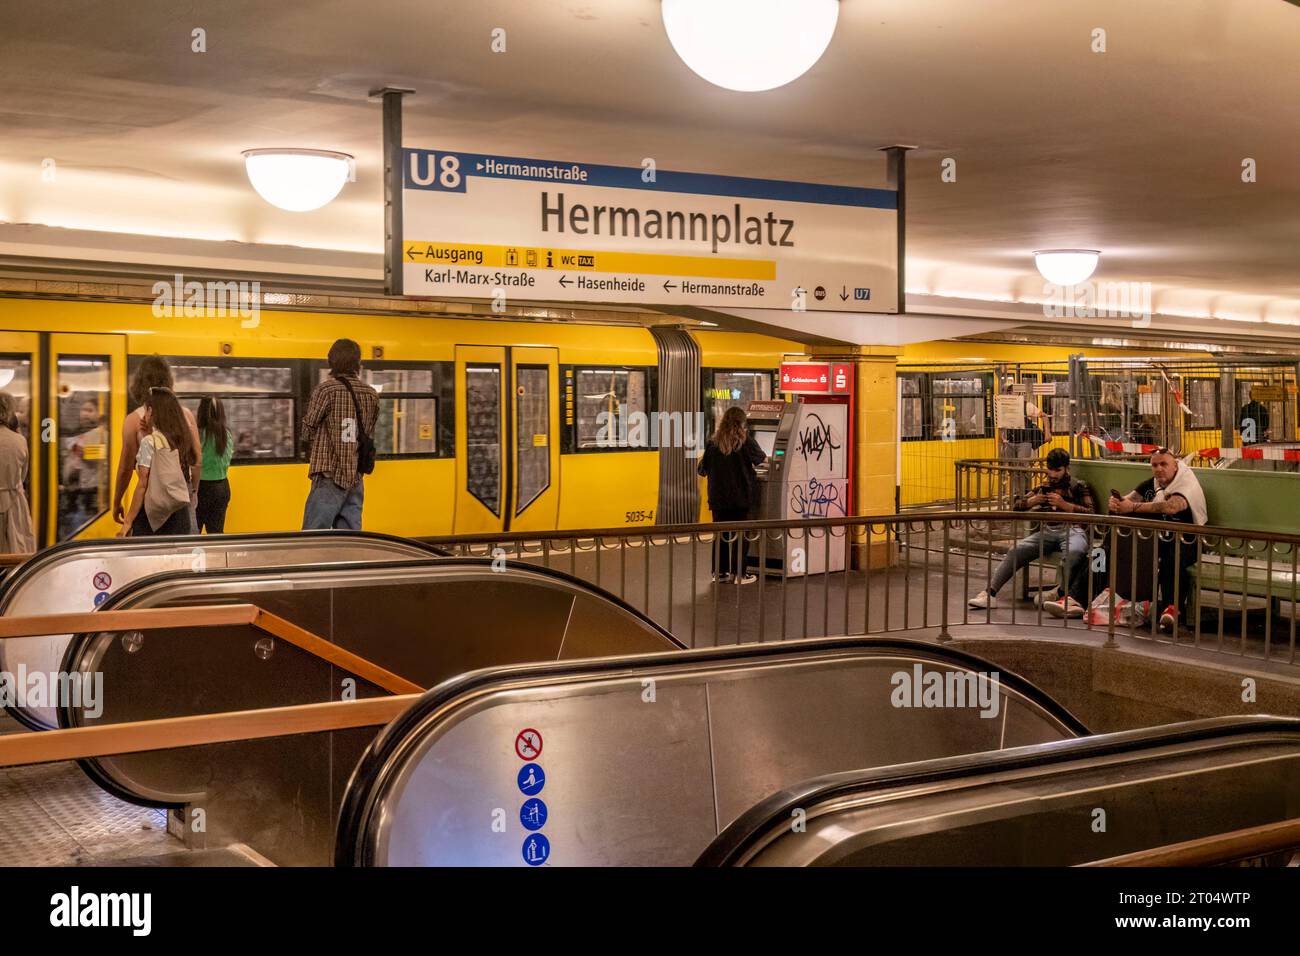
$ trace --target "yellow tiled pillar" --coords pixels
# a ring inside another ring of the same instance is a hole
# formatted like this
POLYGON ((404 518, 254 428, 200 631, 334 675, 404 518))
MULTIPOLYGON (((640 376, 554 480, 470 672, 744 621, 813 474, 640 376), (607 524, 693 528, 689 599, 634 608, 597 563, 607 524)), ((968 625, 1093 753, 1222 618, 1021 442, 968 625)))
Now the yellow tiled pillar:
MULTIPOLYGON (((852 363, 855 371, 853 398, 854 434, 851 439, 853 460, 853 514, 861 516, 894 515, 896 508, 897 419, 897 393, 896 368, 899 349, 888 346, 814 346, 810 352, 817 360, 852 363)), ((869 536, 861 532, 856 535, 853 548, 855 567, 866 567, 866 549, 870 543, 872 568, 894 564, 895 553, 888 536, 879 531, 869 536)))

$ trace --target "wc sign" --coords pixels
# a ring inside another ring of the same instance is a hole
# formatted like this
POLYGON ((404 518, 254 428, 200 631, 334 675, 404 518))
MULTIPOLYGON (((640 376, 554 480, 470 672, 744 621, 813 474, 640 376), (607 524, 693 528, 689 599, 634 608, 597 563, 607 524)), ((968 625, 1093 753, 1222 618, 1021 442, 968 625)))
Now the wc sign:
POLYGON ((852 366, 846 363, 782 363, 780 367, 781 392, 796 394, 851 394, 852 366))

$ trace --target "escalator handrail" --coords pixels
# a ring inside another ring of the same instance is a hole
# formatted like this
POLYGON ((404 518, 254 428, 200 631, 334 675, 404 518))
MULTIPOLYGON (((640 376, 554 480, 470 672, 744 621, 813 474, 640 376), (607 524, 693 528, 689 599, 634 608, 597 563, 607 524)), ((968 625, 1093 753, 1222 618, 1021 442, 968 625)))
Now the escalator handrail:
MULTIPOLYGON (((396 571, 434 566, 483 568, 502 567, 502 560, 489 557, 470 557, 438 555, 425 559, 405 559, 393 561, 351 562, 318 565, 224 568, 201 571, 174 569, 136 579, 115 592, 96 609, 95 613, 118 609, 142 591, 170 581, 217 580, 224 578, 277 577, 298 573, 391 570, 396 571)), ((604 598, 636 618, 678 650, 685 646, 659 624, 615 595, 566 572, 505 559, 504 568, 531 572, 573 585, 604 598)), ((95 757, 76 761, 85 774, 100 787, 120 800, 142 806, 172 808, 175 804, 145 798, 123 785, 95 757)), ((77 671, 88 644, 97 637, 98 631, 74 634, 67 647, 61 666, 66 673, 77 671)), ((75 727, 71 702, 57 709, 59 727, 66 730, 75 727)))
MULTIPOLYGON (((214 536, 204 535, 188 535, 142 538, 77 539, 66 541, 39 552, 13 569, 0 582, 0 616, 8 613, 13 596, 20 586, 70 552, 89 551, 107 544, 119 548, 139 542, 143 550, 163 543, 176 547, 212 545, 216 536, 225 545, 253 544, 264 541, 287 540, 315 541, 329 539, 380 541, 399 544, 430 553, 430 557, 450 556, 446 549, 428 542, 379 532, 330 530, 280 531, 214 536)), ((19 707, 6 704, 2 708, 27 731, 40 732, 47 729, 35 723, 19 707)), ((215 573, 217 569, 201 573, 215 573)))
POLYGON ((306 530, 226 534, 215 536, 200 534, 142 538, 111 538, 77 539, 65 541, 38 552, 17 566, 0 583, 0 615, 7 611, 12 592, 24 581, 70 552, 93 549, 108 543, 120 547, 136 542, 155 546, 163 542, 181 547, 188 545, 212 545, 216 536, 223 542, 250 542, 299 539, 309 540, 335 537, 398 543, 429 552, 431 556, 449 556, 445 548, 423 540, 370 531, 306 530))
POLYGON ((571 683, 617 672, 634 673, 640 668, 687 670, 706 664, 789 656, 809 657, 824 652, 879 650, 928 654, 938 662, 960 665, 975 671, 998 671, 1000 685, 1016 691, 1078 736, 1088 736, 1090 730, 1067 709, 1028 680, 970 652, 947 645, 892 637, 853 636, 693 649, 672 655, 671 661, 657 654, 512 665, 482 669, 453 677, 426 692, 419 701, 381 731, 366 749, 348 783, 338 823, 335 848, 335 866, 368 865, 369 845, 361 838, 367 833, 375 799, 395 771, 395 761, 402 751, 414 747, 419 739, 455 716, 466 701, 457 702, 458 698, 476 698, 492 690, 503 691, 523 682, 534 686, 539 680, 571 683), (439 718, 429 723, 429 717, 440 714, 439 718))
POLYGON ((1289 850, 1300 851, 1300 817, 1217 834, 1178 843, 1080 864, 1079 867, 1198 867, 1224 865, 1289 850))
POLYGON ((1010 748, 817 776, 763 798, 729 824, 698 857, 695 867, 731 867, 777 827, 786 827, 795 809, 807 812, 821 803, 849 796, 860 797, 889 790, 955 781, 994 773, 1036 768, 1097 757, 1114 756, 1217 739, 1227 740, 1262 733, 1294 734, 1300 742, 1300 719, 1265 715, 1246 715, 1212 718, 1010 748))

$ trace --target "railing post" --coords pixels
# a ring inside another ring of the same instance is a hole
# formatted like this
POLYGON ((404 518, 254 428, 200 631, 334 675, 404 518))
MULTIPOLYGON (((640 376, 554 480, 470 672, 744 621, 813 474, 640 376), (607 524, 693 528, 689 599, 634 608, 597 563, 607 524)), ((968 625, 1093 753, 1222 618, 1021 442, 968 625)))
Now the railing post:
POLYGON ((941 625, 937 640, 941 643, 951 641, 952 637, 948 630, 949 607, 949 566, 951 521, 945 520, 943 524, 942 559, 942 588, 941 611, 941 625))

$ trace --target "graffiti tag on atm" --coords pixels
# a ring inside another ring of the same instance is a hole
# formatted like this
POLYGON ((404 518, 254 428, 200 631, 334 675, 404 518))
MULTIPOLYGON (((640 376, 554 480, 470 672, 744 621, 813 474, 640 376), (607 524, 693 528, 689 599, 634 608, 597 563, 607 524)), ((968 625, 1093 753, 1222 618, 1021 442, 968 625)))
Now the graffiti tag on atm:
POLYGON ((820 461, 824 453, 829 456, 829 467, 833 470, 833 452, 842 446, 833 442, 831 429, 816 413, 812 413, 807 416, 808 420, 815 420, 815 425, 806 425, 798 437, 798 449, 805 462, 814 457, 820 461))
POLYGON ((846 515, 845 503, 840 499, 839 487, 832 483, 824 483, 814 478, 809 478, 806 482, 793 484, 791 493, 790 506, 791 513, 805 517, 828 517, 837 510, 840 515, 846 515))

